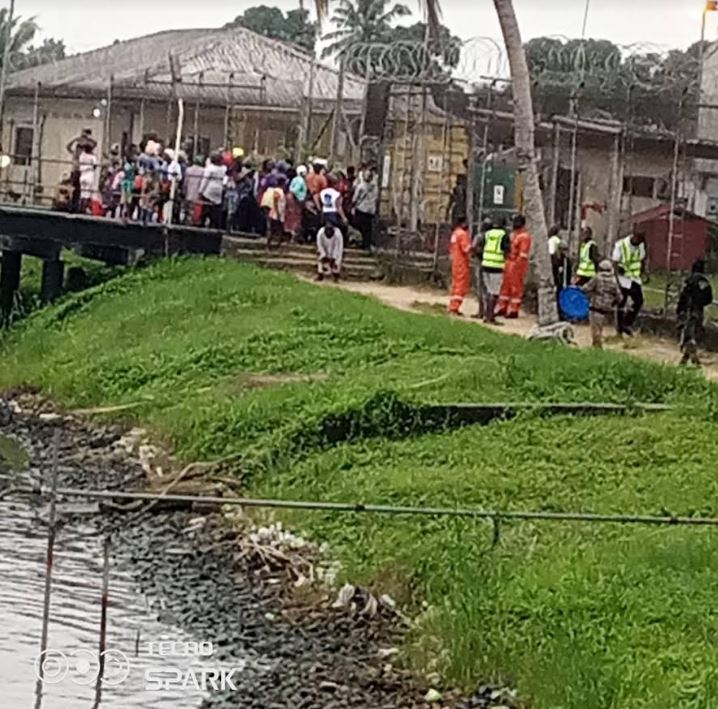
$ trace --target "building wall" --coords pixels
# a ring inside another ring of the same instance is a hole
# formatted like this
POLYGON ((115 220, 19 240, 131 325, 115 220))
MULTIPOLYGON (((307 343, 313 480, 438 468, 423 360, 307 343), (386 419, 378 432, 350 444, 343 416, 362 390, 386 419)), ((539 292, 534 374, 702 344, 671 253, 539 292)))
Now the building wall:
MULTIPOLYGON (((78 100, 43 100, 38 102, 38 129, 34 139, 34 154, 43 157, 42 162, 32 161, 27 165, 21 165, 16 158, 10 168, 3 170, 0 176, 0 191, 4 200, 10 192, 21 195, 20 203, 32 203, 32 189, 33 179, 43 190, 38 196, 38 203, 49 206, 56 185, 71 169, 71 157, 65 146, 85 128, 92 128, 93 136, 101 143, 104 131, 104 118, 93 118, 94 102, 78 100)), ((2 138, 2 147, 14 155, 19 146, 16 140, 19 128, 33 128, 34 103, 32 99, 9 97, 5 112, 5 123, 2 138)))
MULTIPOLYGON (((620 214, 625 218, 630 213, 635 214, 659 205, 666 201, 666 187, 670 190, 671 173, 673 161, 672 154, 642 152, 633 154, 625 163, 621 182, 620 214), (634 194, 630 195, 628 189, 631 176, 633 177, 633 190, 634 194)), ((603 213, 589 209, 586 213, 586 224, 592 228, 599 243, 603 243, 608 235, 610 201, 611 197, 611 157, 610 150, 597 148, 580 148, 578 152, 578 167, 581 176, 580 187, 580 200, 582 204, 590 203, 605 204, 606 208, 603 213)), ((620 224, 618 229, 624 232, 627 228, 625 224, 620 224)), ((563 161, 562 166, 566 168, 571 167, 563 161)))
MULTIPOLYGON (((0 189, 4 200, 10 192, 21 195, 20 203, 32 204, 33 180, 42 188, 35 191, 38 196, 37 203, 49 206, 58 183, 71 169, 71 157, 65 146, 85 128, 90 128, 101 149, 97 151, 98 156, 113 144, 139 144, 144 133, 155 132, 162 138, 168 136, 168 145, 174 145, 177 130, 178 108, 165 102, 115 101, 111 107, 109 140, 104 140, 107 106, 98 101, 86 99, 40 99, 37 107, 38 129, 34 137, 33 155, 40 158, 24 166, 14 159, 13 165, 0 174, 0 189), (101 112, 99 119, 93 116, 95 108, 101 112)), ((299 131, 299 112, 245 111, 238 107, 231 109, 228 116, 225 108, 200 106, 197 115, 198 135, 211 151, 224 146, 226 121, 230 145, 243 147, 246 153, 261 158, 292 158, 299 131)), ((1 144, 12 154, 16 153, 18 128, 32 129, 35 109, 33 98, 9 97, 5 114, 5 128, 1 144)), ((183 137, 192 137, 195 130, 195 106, 190 104, 185 107, 183 137)), ((328 157, 331 132, 327 127, 316 142, 314 154, 328 157)), ((312 141, 316 140, 327 121, 327 115, 316 113, 312 122, 312 141)), ((340 134, 338 158, 348 157, 348 140, 340 134)))
POLYGON ((709 106, 718 106, 718 43, 714 43, 705 53, 703 65, 701 92, 701 102, 704 106, 699 109, 698 124, 698 137, 709 140, 718 141, 718 108, 713 108, 709 106))
MULTIPOLYGON (((714 43, 705 53, 702 76, 701 99, 703 106, 698 110, 697 137, 704 140, 718 141, 718 43, 714 43)), ((718 220, 718 170, 718 161, 703 159, 695 159, 692 164, 696 175, 690 208, 697 214, 714 221, 718 220), (698 178, 703 175, 706 179, 698 178)))
MULTIPOLYGON (((9 191, 21 195, 20 203, 32 204, 32 181, 37 180, 37 203, 49 207, 57 185, 72 170, 71 157, 65 146, 85 128, 90 128, 99 145, 98 156, 113 144, 140 143, 143 134, 154 131, 162 137, 169 135, 173 146, 177 127, 177 108, 174 104, 168 114, 168 103, 114 101, 111 106, 109 137, 105 140, 107 106, 98 101, 86 99, 40 99, 38 103, 38 128, 32 155, 41 157, 27 165, 15 163, 0 174, 0 198, 7 199, 9 191), (101 111, 98 119, 93 114, 94 109, 101 111)), ((407 132, 400 120, 389 123, 385 165, 389 168, 384 180, 382 211, 387 216, 408 218, 413 202, 420 224, 443 222, 456 176, 466 172, 463 162, 467 158, 468 142, 463 123, 428 122, 424 127, 425 141, 418 140, 414 130, 407 132), (419 171, 418 201, 412 198, 412 171, 419 171)), ((299 112, 248 111, 234 107, 229 114, 229 143, 261 158, 293 157, 300 119, 299 112)), ((34 103, 32 98, 9 97, 2 144, 11 153, 15 154, 17 129, 33 127, 34 103)), ((200 107, 197 121, 199 137, 214 150, 224 145, 226 110, 220 107, 200 107)), ((314 156, 328 157, 330 152, 331 128, 329 116, 317 113, 313 116, 311 142, 314 156)), ((343 168, 358 161, 346 136, 340 133, 336 163, 343 168)), ((195 125, 195 106, 188 104, 185 109, 183 137, 192 137, 195 125)))

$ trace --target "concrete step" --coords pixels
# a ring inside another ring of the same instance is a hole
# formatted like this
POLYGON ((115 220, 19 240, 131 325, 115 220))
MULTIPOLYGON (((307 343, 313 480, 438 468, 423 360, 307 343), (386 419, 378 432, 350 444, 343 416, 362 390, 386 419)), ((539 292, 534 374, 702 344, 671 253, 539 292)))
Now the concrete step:
MULTIPOLYGON (((316 263, 317 259, 317 255, 316 251, 301 251, 280 249, 271 251, 261 250, 234 249, 224 254, 238 260, 255 260, 270 261, 278 259, 281 260, 292 260, 304 263, 316 263)), ((346 264, 376 268, 377 263, 371 256, 359 256, 350 252, 345 252, 345 256, 344 260, 346 264)))
MULTIPOLYGON (((292 259, 275 258, 269 259, 255 258, 257 259, 246 259, 245 261, 258 264, 267 267, 275 267, 290 270, 295 269, 299 270, 316 269, 317 262, 316 259, 311 261, 292 259)), ((369 275, 378 271, 377 265, 371 265, 357 264, 350 262, 343 262, 343 270, 350 270, 355 273, 369 275)))
MULTIPOLYGON (((266 251, 267 249, 265 237, 250 238, 232 235, 225 235, 222 239, 222 248, 223 252, 227 252, 235 250, 250 251, 266 251)), ((292 244, 285 242, 279 249, 297 252, 304 252, 316 254, 316 247, 312 244, 292 244)), ((353 254, 358 257, 373 258, 367 252, 351 247, 345 248, 345 254, 353 254)))
MULTIPOLYGON (((286 261, 276 260, 265 262, 258 260, 246 261, 246 262, 265 268, 282 271, 299 275, 308 278, 312 278, 317 274, 316 264, 303 264, 293 261, 286 261)), ((356 268, 350 265, 342 267, 342 280, 355 281, 381 280, 383 276, 381 272, 377 269, 356 268)))

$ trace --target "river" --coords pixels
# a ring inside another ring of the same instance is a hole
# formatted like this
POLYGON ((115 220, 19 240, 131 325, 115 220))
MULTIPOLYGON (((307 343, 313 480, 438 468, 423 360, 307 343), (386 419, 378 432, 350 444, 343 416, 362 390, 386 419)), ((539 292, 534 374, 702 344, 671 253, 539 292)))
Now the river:
MULTIPOLYGON (((111 555, 107 631, 106 680, 103 684, 100 707, 126 709, 158 707, 191 708, 199 706, 205 694, 192 679, 180 686, 153 691, 157 684, 146 682, 145 673, 149 670, 168 678, 187 677, 188 670, 201 664, 200 647, 176 627, 159 622, 148 601, 137 589, 121 556, 111 555)), ((56 538, 46 668, 42 706, 51 709, 92 708, 95 701, 102 590, 103 543, 92 524, 75 522, 60 527, 56 538)), ((0 638, 0 705, 13 708, 34 707, 36 678, 41 639, 47 544, 47 528, 38 509, 20 497, 0 501, 0 638)))

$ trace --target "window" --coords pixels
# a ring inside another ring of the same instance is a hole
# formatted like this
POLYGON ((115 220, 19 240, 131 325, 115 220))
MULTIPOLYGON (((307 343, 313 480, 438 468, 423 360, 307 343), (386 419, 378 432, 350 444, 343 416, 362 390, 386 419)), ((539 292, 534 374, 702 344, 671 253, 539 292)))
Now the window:
POLYGON ((14 154, 14 161, 16 165, 28 166, 31 164, 33 153, 34 131, 32 127, 17 127, 15 131, 14 154))
MULTIPOLYGON (((210 138, 206 137, 198 136, 197 141, 197 146, 196 155, 200 155, 208 157, 210 153, 210 138)), ((194 136, 187 136, 186 142, 194 145, 194 136)))
POLYGON ((625 176, 623 183, 623 193, 637 197, 652 198, 654 197, 654 186, 655 180, 653 177, 633 176, 625 176))

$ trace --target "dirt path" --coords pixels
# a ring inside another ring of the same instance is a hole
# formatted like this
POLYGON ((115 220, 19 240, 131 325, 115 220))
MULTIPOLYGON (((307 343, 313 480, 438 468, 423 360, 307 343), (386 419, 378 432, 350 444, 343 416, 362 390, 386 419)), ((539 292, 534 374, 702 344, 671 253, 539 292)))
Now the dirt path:
MULTIPOLYGON (((372 282, 342 282, 338 286, 346 290, 374 297, 386 304, 404 311, 446 313, 447 296, 440 291, 434 289, 405 286, 393 286, 372 282)), ((609 336, 607 340, 606 349, 626 353, 630 355, 663 363, 676 364, 680 358, 676 341, 646 336, 638 336, 632 340, 625 342, 618 338, 609 336)), ((535 323, 533 316, 522 315, 518 320, 504 320, 500 326, 494 327, 468 317, 466 321, 504 333, 524 337, 535 323)), ((708 379, 718 381, 718 363, 715 356, 702 354, 704 365, 702 371, 708 379)), ((582 348, 590 347, 590 333, 587 325, 575 326, 577 345, 582 348)), ((476 313, 478 309, 477 299, 472 295, 465 300, 463 311, 468 315, 476 313)))

